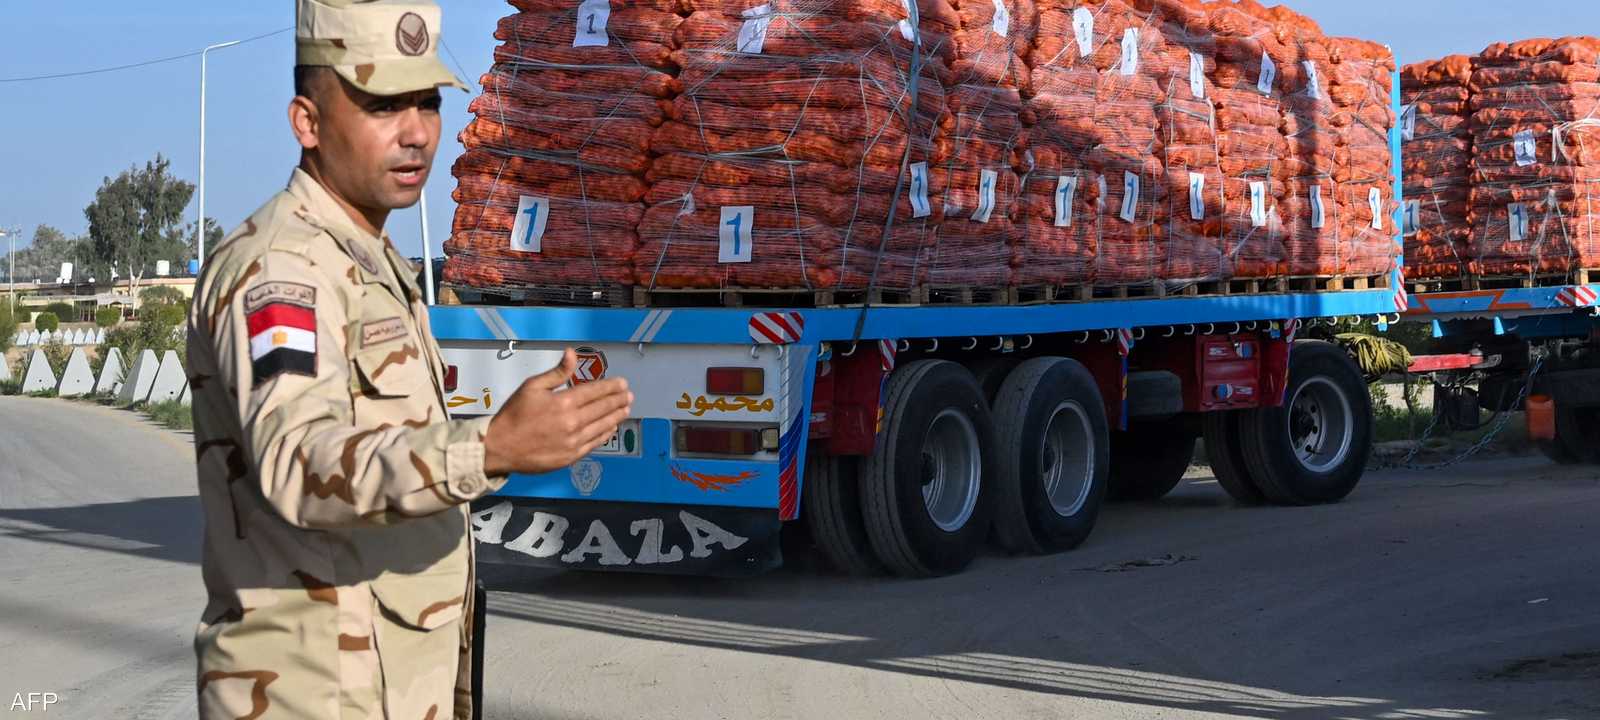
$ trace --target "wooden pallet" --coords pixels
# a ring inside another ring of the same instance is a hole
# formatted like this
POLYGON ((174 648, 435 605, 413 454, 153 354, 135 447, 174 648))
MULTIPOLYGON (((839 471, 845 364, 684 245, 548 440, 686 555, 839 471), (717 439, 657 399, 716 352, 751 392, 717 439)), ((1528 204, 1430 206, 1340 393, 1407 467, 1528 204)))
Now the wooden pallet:
POLYGON ((1084 284, 1064 284, 1062 285, 1035 285, 1014 287, 1010 291, 1010 305, 1033 305, 1084 301, 1092 298, 1093 286, 1084 284))
POLYGON ((1309 276, 1294 276, 1282 279, 1287 283, 1286 291, 1292 293, 1359 291, 1384 288, 1388 286, 1389 274, 1359 275, 1309 276))
POLYGON ((1091 293, 1087 300, 1116 300, 1162 298, 1168 295, 1166 282, 1161 280, 1128 284, 1104 285, 1096 285, 1091 288, 1091 293))
POLYGON ((623 286, 609 286, 601 288, 573 286, 542 286, 482 288, 454 285, 444 285, 441 290, 441 297, 448 293, 457 302, 470 305, 548 307, 603 307, 622 308, 629 307, 631 299, 630 288, 623 286))
POLYGON ((1594 281, 1600 281, 1600 269, 1581 269, 1568 273, 1551 273, 1486 276, 1470 275, 1448 278, 1408 279, 1407 283, 1411 291, 1417 293, 1444 292, 1461 292, 1487 290, 1521 289, 1543 287, 1562 287, 1574 285, 1587 285, 1594 281))

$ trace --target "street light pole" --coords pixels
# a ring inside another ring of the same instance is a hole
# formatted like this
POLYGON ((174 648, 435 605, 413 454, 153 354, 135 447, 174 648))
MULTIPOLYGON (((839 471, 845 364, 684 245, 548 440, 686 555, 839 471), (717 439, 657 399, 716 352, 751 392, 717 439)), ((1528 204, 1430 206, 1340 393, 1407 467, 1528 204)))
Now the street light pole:
POLYGON ((208 52, 238 45, 241 41, 231 41, 209 46, 202 51, 202 72, 200 90, 200 133, 198 203, 197 242, 197 257, 199 264, 203 265, 205 257, 206 216, 205 212, 206 102, 207 68, 208 52))
POLYGON ((8 293, 9 297, 10 309, 13 315, 15 310, 15 289, 14 266, 14 246, 15 236, 18 231, 14 230, 8 231, 0 231, 0 236, 6 237, 8 241, 8 281, 9 289, 8 293))

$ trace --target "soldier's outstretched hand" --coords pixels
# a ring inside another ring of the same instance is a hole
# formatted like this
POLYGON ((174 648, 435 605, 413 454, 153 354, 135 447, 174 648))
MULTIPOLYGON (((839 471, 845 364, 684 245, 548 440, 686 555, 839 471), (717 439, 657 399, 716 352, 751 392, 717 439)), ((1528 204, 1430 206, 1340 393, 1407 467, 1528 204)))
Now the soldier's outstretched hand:
POLYGON ((485 441, 485 473, 491 477, 513 473, 536 474, 554 471, 572 465, 609 440, 629 414, 634 399, 625 380, 619 378, 587 383, 565 391, 560 391, 573 377, 577 368, 576 353, 569 348, 558 367, 525 381, 492 420, 485 441))

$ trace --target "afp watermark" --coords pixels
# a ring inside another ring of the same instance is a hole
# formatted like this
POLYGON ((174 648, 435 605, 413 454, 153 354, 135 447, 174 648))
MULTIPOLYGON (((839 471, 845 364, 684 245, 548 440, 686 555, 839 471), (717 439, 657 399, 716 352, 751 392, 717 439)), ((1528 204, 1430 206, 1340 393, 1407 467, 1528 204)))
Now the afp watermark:
POLYGON ((13 712, 19 711, 28 712, 38 711, 48 712, 53 704, 57 704, 60 699, 57 693, 51 692, 17 692, 9 708, 13 712))

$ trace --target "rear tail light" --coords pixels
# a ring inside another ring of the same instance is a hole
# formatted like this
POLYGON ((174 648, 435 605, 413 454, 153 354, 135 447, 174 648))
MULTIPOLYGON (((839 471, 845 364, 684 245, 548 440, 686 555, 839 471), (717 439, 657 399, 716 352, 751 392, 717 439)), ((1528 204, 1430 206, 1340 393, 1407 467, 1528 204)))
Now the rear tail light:
POLYGON ((444 391, 448 393, 455 392, 458 386, 458 381, 459 371, 458 366, 451 365, 446 367, 444 378, 444 391))
POLYGON ((754 455, 761 451, 762 431, 754 429, 679 426, 675 434, 676 449, 683 453, 725 455, 754 455))
POLYGON ((764 370, 759 368, 721 367, 708 369, 706 375, 707 393, 711 395, 728 396, 758 396, 764 394, 764 370))

